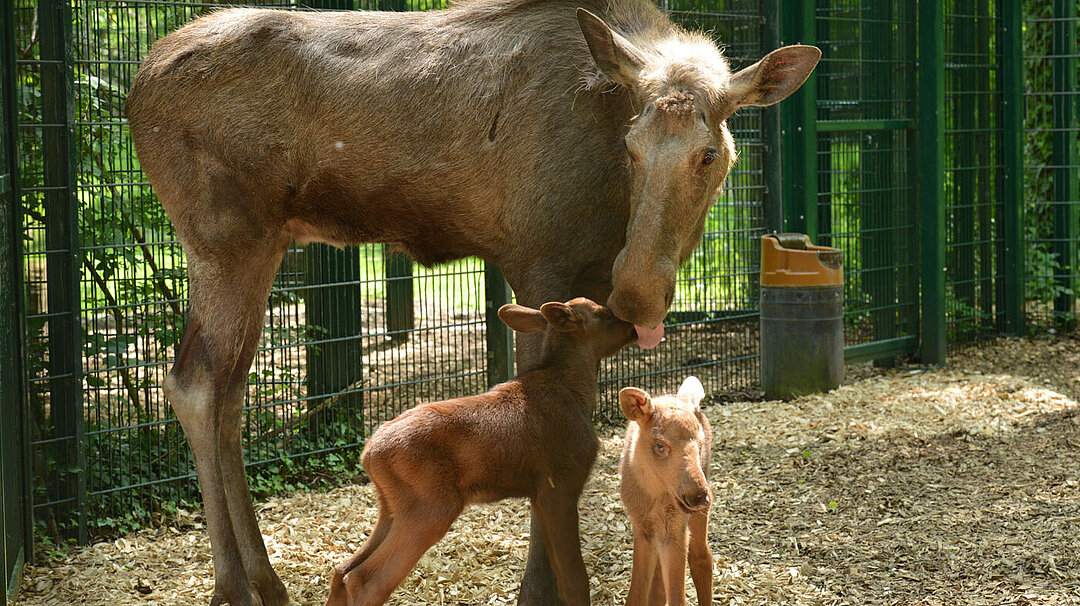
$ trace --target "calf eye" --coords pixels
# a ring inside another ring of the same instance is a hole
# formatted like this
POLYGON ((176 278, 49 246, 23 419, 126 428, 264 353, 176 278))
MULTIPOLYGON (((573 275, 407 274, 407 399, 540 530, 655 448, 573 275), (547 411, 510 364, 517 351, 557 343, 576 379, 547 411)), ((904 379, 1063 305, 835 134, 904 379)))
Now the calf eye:
POLYGON ((662 442, 657 441, 654 446, 654 451, 657 456, 662 457, 666 456, 667 452, 666 446, 662 442))
POLYGON ((702 165, 706 166, 712 163, 716 158, 717 154, 717 150, 713 149, 708 149, 705 153, 702 160, 702 165))

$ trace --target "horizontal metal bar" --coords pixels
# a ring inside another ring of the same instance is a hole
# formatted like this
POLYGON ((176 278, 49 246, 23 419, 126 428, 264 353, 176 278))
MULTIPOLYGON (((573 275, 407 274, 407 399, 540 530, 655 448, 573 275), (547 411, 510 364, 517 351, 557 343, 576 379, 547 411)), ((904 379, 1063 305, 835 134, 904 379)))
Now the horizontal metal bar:
POLYGON ((838 132, 871 130, 906 130, 913 129, 915 125, 914 120, 906 119, 895 119, 891 120, 854 120, 818 121, 817 126, 818 132, 838 132))
POLYGON ((869 361, 877 359, 910 354, 915 352, 918 344, 918 338, 912 335, 846 347, 844 351, 845 363, 850 364, 869 361))

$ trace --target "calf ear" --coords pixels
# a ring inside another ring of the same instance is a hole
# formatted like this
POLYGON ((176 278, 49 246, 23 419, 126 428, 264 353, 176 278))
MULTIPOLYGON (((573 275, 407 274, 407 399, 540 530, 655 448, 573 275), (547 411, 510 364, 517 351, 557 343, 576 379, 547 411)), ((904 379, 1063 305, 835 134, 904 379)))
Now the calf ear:
POLYGON ((821 52, 817 47, 804 45, 794 45, 780 48, 771 52, 756 63, 733 74, 729 84, 727 96, 731 112, 742 106, 769 106, 783 100, 799 88, 808 77, 817 64, 821 56, 821 52))
POLYGON ((684 381, 680 387, 677 394, 678 397, 698 407, 705 395, 703 387, 699 380, 693 376, 689 376, 684 381))
POLYGON ((599 69, 614 82, 627 87, 636 87, 644 62, 642 53, 628 40, 614 31, 601 19, 584 8, 577 8, 577 16, 579 25, 593 57, 599 69))
POLYGON ((621 407, 625 416, 631 421, 642 423, 648 420, 653 414, 653 408, 650 395, 645 391, 635 387, 628 387, 622 389, 619 393, 619 399, 621 407))
POLYGON ((541 332, 545 330, 547 326, 547 322, 542 314, 538 310, 515 304, 508 304, 502 306, 498 311, 498 315, 503 322, 514 331, 520 333, 530 333, 541 332))
POLYGON ((554 302, 549 302, 540 307, 540 313, 546 318, 546 322, 560 332, 570 332, 581 327, 583 323, 582 319, 573 308, 564 303, 554 302))

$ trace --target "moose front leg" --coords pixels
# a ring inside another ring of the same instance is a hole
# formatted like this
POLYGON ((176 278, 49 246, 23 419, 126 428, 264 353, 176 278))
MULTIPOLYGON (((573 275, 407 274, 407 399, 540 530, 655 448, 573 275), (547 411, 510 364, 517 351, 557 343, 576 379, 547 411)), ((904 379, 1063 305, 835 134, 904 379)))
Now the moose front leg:
MULTIPOLYGON (((549 301, 564 301, 583 295, 595 301, 605 301, 611 291, 609 271, 597 273, 594 269, 583 270, 567 267, 534 269, 520 274, 504 266, 504 273, 515 292, 517 303, 536 308, 549 301), (556 280, 552 276, 573 276, 564 283, 556 280)), ((558 588, 554 571, 545 548, 544 532, 534 513, 530 520, 530 536, 528 556, 518 598, 518 606, 540 606, 565 605, 558 597, 558 588)), ((517 375, 530 370, 538 363, 542 334, 516 334, 515 351, 517 375)), ((605 262, 597 262, 589 265, 602 266, 605 262)))

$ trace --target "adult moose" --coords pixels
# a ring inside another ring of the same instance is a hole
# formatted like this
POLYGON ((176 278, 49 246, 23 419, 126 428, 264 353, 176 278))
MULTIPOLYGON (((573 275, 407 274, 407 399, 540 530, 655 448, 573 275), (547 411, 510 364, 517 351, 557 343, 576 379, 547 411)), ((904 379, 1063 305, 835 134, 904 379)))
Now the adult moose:
MULTIPOLYGON (((141 67, 126 102, 130 128, 142 164, 186 251, 190 284, 190 317, 164 388, 193 449, 214 557, 214 604, 281 606, 289 596, 269 563, 251 503, 242 460, 240 420, 247 375, 261 333, 269 287, 291 239, 335 243, 383 242, 394 244, 428 266, 473 254, 500 266, 523 306, 582 296, 605 302, 620 317, 636 325, 641 346, 656 345, 672 298, 676 269, 701 239, 706 213, 737 154, 725 120, 741 106, 775 104, 799 87, 816 64, 821 52, 808 46, 783 47, 735 74, 710 39, 680 30, 648 0, 467 0, 449 9, 429 13, 313 12, 231 9, 204 16, 157 42, 141 67)), ((551 605, 557 598, 535 519, 520 602, 551 605)), ((538 342, 522 338, 517 352, 520 371, 535 360, 538 342)))

